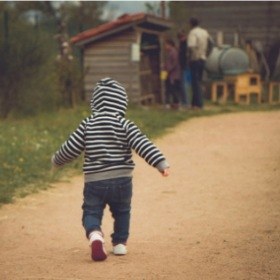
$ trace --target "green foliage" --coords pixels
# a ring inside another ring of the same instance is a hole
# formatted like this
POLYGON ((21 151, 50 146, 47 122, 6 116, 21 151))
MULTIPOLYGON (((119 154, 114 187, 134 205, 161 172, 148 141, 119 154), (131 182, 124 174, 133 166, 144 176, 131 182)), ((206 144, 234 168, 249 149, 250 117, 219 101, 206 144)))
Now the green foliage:
POLYGON ((189 3, 186 3, 186 1, 171 1, 169 2, 170 14, 170 18, 176 23, 176 27, 174 28, 178 28, 180 30, 182 29, 188 32, 190 28, 188 23, 191 16, 195 16, 192 14, 191 15, 191 10, 189 9, 188 8, 189 3))
POLYGON ((153 2, 146 2, 145 5, 147 13, 157 15, 157 14, 159 10, 159 3, 153 2))
POLYGON ((70 35, 75 35, 80 32, 94 27, 102 23, 100 16, 102 15, 104 7, 107 3, 107 1, 80 1, 78 5, 70 2, 66 1, 63 8, 68 24, 68 30, 70 35))
POLYGON ((60 107, 73 107, 79 99, 83 99, 82 73, 79 58, 73 59, 70 47, 69 54, 71 57, 67 63, 62 59, 58 60, 59 54, 62 58, 62 44, 69 42, 69 34, 72 35, 87 28, 93 27, 100 23, 100 16, 102 13, 102 8, 107 2, 70 2, 64 1, 57 3, 50 1, 36 1, 32 2, 28 1, 0 2, 0 118, 6 118, 10 115, 21 117, 22 116, 35 115, 43 111, 53 111, 60 107))
MULTIPOLYGON (((32 118, 19 120, 7 120, 0 123, 1 134, 0 137, 0 156, 1 160, 0 177, 0 203, 4 203, 11 202, 13 196, 16 194, 21 196, 29 192, 46 187, 47 184, 56 179, 59 173, 55 177, 50 174, 51 163, 50 162, 51 156, 59 147, 67 137, 76 127, 79 123, 88 113, 81 109, 76 111, 70 110, 61 110, 60 112, 51 114, 42 114, 36 118, 32 118)), ((75 167, 80 164, 76 160, 70 167, 75 167)))
POLYGON ((60 107, 72 108, 76 106, 76 104, 80 102, 84 99, 82 95, 83 83, 83 79, 82 72, 76 59, 69 60, 63 56, 62 58, 56 61, 56 74, 58 78, 59 84, 58 82, 58 87, 60 95, 59 103, 60 107))
MULTIPOLYGON (((0 110, 1 114, 0 117, 5 118, 12 111, 18 114, 30 115, 45 110, 54 109, 56 102, 56 76, 53 75, 54 71, 54 64, 51 62, 54 60, 55 48, 50 36, 44 30, 40 30, 29 23, 19 18, 14 17, 12 13, 4 15, 8 18, 8 24, 5 36, 0 36, 0 85, 0 110)), ((0 17, 0 22, 4 21, 2 13, 0 17)))

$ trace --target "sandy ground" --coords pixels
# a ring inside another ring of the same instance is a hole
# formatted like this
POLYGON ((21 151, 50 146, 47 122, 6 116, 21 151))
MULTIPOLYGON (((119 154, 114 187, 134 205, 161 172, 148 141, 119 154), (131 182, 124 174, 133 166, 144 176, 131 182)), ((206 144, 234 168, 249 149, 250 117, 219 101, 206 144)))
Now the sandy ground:
MULTIPOLYGON (((280 279, 280 111, 269 113, 242 113, 195 119, 181 124, 156 143, 166 155, 172 167, 170 177, 164 178, 155 170, 146 165, 142 159, 135 157, 137 166, 135 171, 131 234, 128 246, 129 252, 127 256, 117 257, 110 254, 105 262, 97 263, 91 262, 88 244, 81 225, 82 177, 72 178, 67 182, 57 184, 54 188, 25 198, 12 205, 4 206, 0 211, 0 279, 58 279, 62 280, 95 279, 207 279, 280 279)), ((112 220, 107 209, 104 219, 104 230, 106 237, 106 248, 111 252, 110 235, 112 228, 112 220)))

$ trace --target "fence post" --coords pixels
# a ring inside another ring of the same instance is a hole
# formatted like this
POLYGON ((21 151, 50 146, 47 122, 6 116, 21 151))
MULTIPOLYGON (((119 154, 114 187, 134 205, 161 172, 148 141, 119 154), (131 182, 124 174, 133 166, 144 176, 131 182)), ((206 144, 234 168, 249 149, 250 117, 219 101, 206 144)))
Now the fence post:
POLYGON ((4 27, 4 42, 6 43, 8 42, 9 34, 9 16, 7 11, 4 11, 3 23, 4 27))

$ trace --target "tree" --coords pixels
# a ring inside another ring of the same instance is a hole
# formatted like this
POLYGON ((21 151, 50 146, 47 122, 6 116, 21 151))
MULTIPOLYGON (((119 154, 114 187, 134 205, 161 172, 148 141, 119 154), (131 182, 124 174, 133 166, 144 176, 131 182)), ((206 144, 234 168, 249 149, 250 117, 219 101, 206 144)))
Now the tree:
MULTIPOLYGON (((74 5, 70 2, 65 2, 63 6, 61 6, 62 11, 62 15, 66 23, 68 36, 72 36, 78 33, 83 31, 97 26, 102 23, 101 16, 103 13, 104 6, 108 3, 104 1, 80 1, 74 5)), ((65 94, 67 93, 69 88, 69 84, 76 85, 77 90, 80 84, 79 97, 82 101, 86 99, 82 84, 83 77, 83 73, 82 50, 74 47, 74 50, 68 50, 68 52, 73 52, 74 56, 77 60, 71 62, 64 59, 64 60, 59 67, 61 68, 65 67, 65 72, 63 86, 64 84, 64 90, 62 89, 65 94), (71 77, 77 77, 73 82, 71 77)), ((68 97, 68 100, 72 100, 72 105, 76 97, 74 96, 72 90, 72 95, 68 97)), ((70 46, 69 41, 67 41, 69 47, 70 46)), ((66 44, 65 40, 63 44, 66 44)))
POLYGON ((101 16, 103 12, 104 6, 108 3, 105 1, 80 1, 75 5, 71 4, 71 2, 66 2, 64 8, 66 16, 67 14, 68 29, 71 36, 75 34, 94 27, 102 23, 101 16))
POLYGON ((4 31, 0 37, 0 117, 5 118, 12 110, 27 113, 35 113, 35 111, 42 109, 43 106, 54 106, 55 92, 54 83, 55 85, 55 78, 52 74, 54 70, 50 62, 55 50, 53 42, 49 40, 49 36, 43 31, 38 29, 24 19, 18 16, 17 11, 6 6, 4 13, 0 14, 0 22, 4 24, 4 31))
POLYGON ((158 5, 157 3, 153 2, 154 3, 147 2, 146 1, 145 6, 147 13, 155 15, 157 15, 159 10, 158 5))
POLYGON ((92 28, 101 22, 100 17, 103 12, 102 10, 106 2, 96 1, 98 2, 73 2, 63 1, 59 2, 47 1, 11 1, 9 2, 0 2, 0 30, 0 65, 0 117, 6 117, 12 110, 29 114, 55 106, 73 106, 79 94, 82 96, 81 71, 77 57, 77 50, 73 56, 69 41, 69 37, 88 28, 92 28))
POLYGON ((79 49, 74 50, 74 57, 79 61, 73 60, 72 49, 69 40, 70 36, 96 26, 102 22, 100 18, 103 12, 104 6, 108 3, 104 1, 88 1, 90 2, 80 1, 73 2, 67 1, 62 1, 54 5, 54 2, 48 1, 24 2, 17 3, 16 7, 22 12, 30 11, 31 9, 40 11, 47 18, 51 19, 55 26, 54 31, 58 46, 58 53, 56 63, 58 78, 63 104, 66 106, 73 106, 79 94, 80 99, 84 100, 85 98, 81 81, 82 79, 82 63, 81 61, 82 55, 79 49))

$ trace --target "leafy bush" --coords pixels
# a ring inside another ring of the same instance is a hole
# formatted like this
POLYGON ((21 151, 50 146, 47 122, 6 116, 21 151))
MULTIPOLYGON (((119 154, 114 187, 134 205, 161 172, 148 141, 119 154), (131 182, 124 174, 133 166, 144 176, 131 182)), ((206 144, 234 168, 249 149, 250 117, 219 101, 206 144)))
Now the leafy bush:
POLYGON ((55 56, 55 43, 52 37, 42 29, 37 28, 27 21, 9 14, 8 18, 0 14, 0 22, 6 21, 6 27, 5 34, 0 35, 0 103, 0 117, 5 118, 13 111, 17 114, 24 115, 31 115, 44 110, 46 111, 54 109, 57 103, 58 93, 54 64, 55 56))

